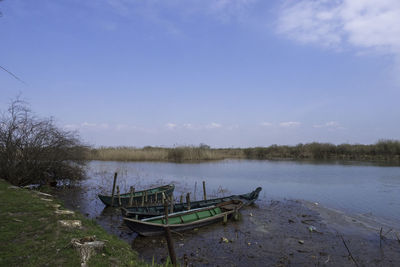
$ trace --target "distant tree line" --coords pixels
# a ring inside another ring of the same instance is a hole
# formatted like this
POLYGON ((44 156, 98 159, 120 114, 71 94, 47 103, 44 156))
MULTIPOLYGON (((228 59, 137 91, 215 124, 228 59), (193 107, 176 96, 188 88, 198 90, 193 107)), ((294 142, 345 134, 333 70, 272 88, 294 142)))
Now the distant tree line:
POLYGON ((272 145, 268 147, 262 147, 248 148, 244 149, 245 157, 251 159, 270 159, 283 158, 306 159, 337 159, 360 160, 400 160, 400 141, 392 140, 381 140, 374 144, 367 145, 357 144, 344 144, 336 145, 328 143, 317 143, 299 144, 295 146, 284 146, 272 145))
POLYGON ((67 181, 78 180, 84 178, 84 163, 85 165, 87 147, 83 145, 76 133, 63 130, 57 127, 52 118, 40 118, 36 117, 25 102, 18 99, 11 102, 7 110, 2 112, 0 116, 0 178, 4 179, 15 185, 21 186, 31 184, 51 184, 53 185, 62 180, 67 181))

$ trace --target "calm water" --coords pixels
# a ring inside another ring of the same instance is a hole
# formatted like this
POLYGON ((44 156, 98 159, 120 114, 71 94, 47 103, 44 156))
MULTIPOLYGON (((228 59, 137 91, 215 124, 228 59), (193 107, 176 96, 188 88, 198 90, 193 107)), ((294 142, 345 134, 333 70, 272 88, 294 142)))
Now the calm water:
POLYGON ((75 205, 91 217, 96 217, 101 213, 104 207, 95 195, 100 192, 111 193, 112 178, 115 171, 119 173, 118 182, 122 190, 129 190, 129 186, 133 185, 138 190, 150 186, 173 182, 176 186, 175 195, 177 199, 181 193, 194 192, 196 186, 196 199, 202 198, 202 180, 206 181, 207 195, 216 196, 247 193, 259 186, 263 188, 260 197, 259 204, 271 199, 301 199, 322 204, 326 206, 350 212, 358 213, 381 217, 396 223, 400 223, 400 167, 375 166, 367 163, 356 165, 332 163, 311 163, 291 161, 266 161, 228 160, 217 162, 194 164, 158 163, 150 162, 109 162, 93 161, 88 164, 88 175, 89 179, 83 182, 81 187, 82 191, 76 191, 75 205))

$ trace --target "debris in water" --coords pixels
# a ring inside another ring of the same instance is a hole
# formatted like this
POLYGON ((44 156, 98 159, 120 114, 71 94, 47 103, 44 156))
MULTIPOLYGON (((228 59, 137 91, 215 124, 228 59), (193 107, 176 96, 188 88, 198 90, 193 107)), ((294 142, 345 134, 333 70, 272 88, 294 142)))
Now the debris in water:
MULTIPOLYGON (((73 247, 77 249, 80 254, 81 258, 81 265, 82 267, 86 267, 89 260, 92 255, 103 250, 105 243, 102 241, 97 241, 95 236, 90 236, 92 237, 87 237, 80 239, 75 238, 71 240, 71 243, 73 247)), ((101 256, 105 256, 104 252, 101 256)))
POLYGON ((221 237, 220 242, 220 243, 225 242, 225 243, 229 243, 229 240, 225 237, 221 237))
POLYGON ((309 226, 308 228, 310 232, 316 231, 316 227, 314 226, 309 226))

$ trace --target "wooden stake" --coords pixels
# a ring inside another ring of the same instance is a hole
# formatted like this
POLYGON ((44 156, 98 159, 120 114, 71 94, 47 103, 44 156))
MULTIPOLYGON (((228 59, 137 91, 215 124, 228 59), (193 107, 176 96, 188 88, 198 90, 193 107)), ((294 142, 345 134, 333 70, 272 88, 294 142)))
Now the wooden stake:
POLYGON ((173 265, 176 266, 177 262, 176 260, 176 256, 173 243, 172 240, 171 232, 168 226, 168 204, 166 200, 164 203, 165 220, 166 220, 165 234, 167 242, 169 254, 171 260, 173 265))
POLYGON ((133 204, 133 198, 135 190, 135 189, 132 185, 130 188, 130 193, 129 206, 132 206, 133 204))
POLYGON ((168 224, 168 204, 166 200, 164 203, 164 211, 165 215, 164 213, 165 217, 165 224, 168 224))
POLYGON ((148 194, 146 190, 145 192, 145 202, 147 205, 148 201, 148 194))
POLYGON ((123 205, 121 203, 120 190, 118 185, 117 188, 117 192, 118 202, 119 206, 123 205))
POLYGON ((203 181, 203 190, 204 200, 206 200, 206 192, 205 181, 203 181))
POLYGON ((181 194, 180 197, 180 203, 183 203, 183 194, 181 194))
POLYGON ((113 183, 112 192, 111 206, 113 206, 114 202, 114 198, 115 188, 117 177, 117 172, 115 172, 114 175, 113 183))
POLYGON ((187 209, 188 210, 190 210, 190 193, 187 193, 186 197, 187 209))
POLYGON ((141 207, 142 206, 143 208, 144 204, 144 195, 142 191, 141 207))
POLYGON ((164 205, 166 200, 166 197, 164 192, 162 192, 162 205, 164 205))
POLYGON ((342 239, 343 243, 347 250, 349 254, 349 255, 357 267, 359 266, 355 259, 354 258, 347 245, 344 240, 343 236, 340 235, 341 239, 342 239))
POLYGON ((237 209, 235 208, 233 216, 234 220, 237 221, 239 220, 239 214, 237 209))
POLYGON ((173 212, 174 208, 174 201, 173 196, 171 196, 170 201, 170 212, 173 213, 174 211, 173 212))
POLYGON ((226 213, 223 218, 223 224, 227 224, 227 220, 228 218, 226 213))
POLYGON ((197 186, 197 180, 195 183, 194 191, 193 200, 196 201, 197 186))

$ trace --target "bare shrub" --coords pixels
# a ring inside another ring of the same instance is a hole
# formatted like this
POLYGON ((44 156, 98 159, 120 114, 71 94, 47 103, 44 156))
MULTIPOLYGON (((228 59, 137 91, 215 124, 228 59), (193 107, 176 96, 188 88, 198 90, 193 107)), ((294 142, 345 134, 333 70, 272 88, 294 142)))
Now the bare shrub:
POLYGON ((52 118, 37 118, 30 109, 26 102, 17 99, 12 101, 8 109, 0 115, 0 177, 7 180, 14 185, 24 185, 36 183, 41 184, 53 184, 61 180, 67 180, 69 181, 82 179, 84 176, 85 152, 88 148, 83 145, 76 133, 63 130, 58 128, 52 118))

